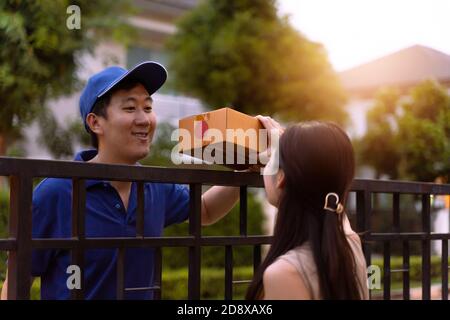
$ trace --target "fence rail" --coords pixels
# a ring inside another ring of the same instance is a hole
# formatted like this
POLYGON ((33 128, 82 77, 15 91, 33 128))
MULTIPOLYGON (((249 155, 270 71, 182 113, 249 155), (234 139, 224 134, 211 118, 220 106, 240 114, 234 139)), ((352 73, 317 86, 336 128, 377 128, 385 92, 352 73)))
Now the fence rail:
MULTIPOLYGON (((0 176, 8 176, 10 180, 10 200, 9 239, 0 239, 0 250, 9 252, 8 265, 8 299, 30 299, 31 249, 58 248, 72 250, 72 263, 78 265, 83 270, 85 250, 91 248, 118 248, 117 275, 117 299, 123 299, 125 292, 140 290, 154 290, 156 300, 161 298, 162 268, 161 247, 185 247, 189 249, 188 299, 200 299, 201 255, 201 248, 205 246, 223 246, 225 250, 225 286, 224 299, 233 299, 233 285, 249 282, 233 280, 233 247, 247 245, 253 246, 253 268, 257 268, 261 261, 261 245, 270 244, 271 236, 247 235, 247 195, 248 187, 263 188, 262 176, 256 173, 136 166, 101 164, 87 164, 79 162, 39 160, 0 157, 0 176), (87 238, 84 231, 86 193, 84 182, 88 179, 119 181, 132 181, 137 183, 138 203, 136 225, 136 238, 87 238), (189 184, 190 196, 189 235, 181 237, 144 237, 144 187, 145 182, 189 184), (71 238, 57 239, 32 239, 32 197, 33 179, 47 177, 72 179, 72 231, 71 238), (201 209, 201 190, 203 185, 219 185, 240 187, 240 203, 239 236, 204 237, 201 233, 200 213, 201 209), (125 249, 132 247, 153 247, 156 252, 155 269, 156 279, 153 287, 137 288, 124 288, 124 263, 125 249)), ((403 299, 410 299, 409 261, 410 253, 409 242, 420 241, 422 246, 422 299, 430 299, 431 240, 442 240, 442 257, 441 261, 442 279, 442 299, 448 300, 448 243, 450 233, 438 234, 431 232, 431 217, 430 195, 450 195, 450 185, 397 181, 387 181, 355 179, 351 189, 356 195, 356 231, 360 232, 367 264, 371 265, 371 245, 375 242, 383 243, 383 299, 391 299, 391 274, 397 272, 403 273, 403 299), (400 233, 400 194, 413 194, 422 196, 422 232, 400 233), (392 213, 392 233, 371 233, 372 196, 377 193, 393 194, 392 213), (390 263, 391 253, 391 244, 395 241, 401 241, 403 253, 403 268, 399 270, 391 269, 390 263)), ((82 282, 81 290, 72 290, 72 299, 84 299, 84 286, 82 282)))

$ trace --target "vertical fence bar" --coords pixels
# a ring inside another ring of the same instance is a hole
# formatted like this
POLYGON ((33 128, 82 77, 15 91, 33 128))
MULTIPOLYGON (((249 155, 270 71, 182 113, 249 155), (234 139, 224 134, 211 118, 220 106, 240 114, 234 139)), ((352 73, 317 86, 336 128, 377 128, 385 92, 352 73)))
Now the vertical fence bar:
POLYGON ((370 218, 372 208, 371 207, 371 193, 367 190, 357 191, 357 198, 356 196, 357 206, 356 210, 357 214, 357 224, 358 232, 364 233, 361 235, 362 245, 367 265, 371 265, 371 249, 369 244, 366 239, 370 232, 370 218))
POLYGON ((154 300, 161 300, 162 292, 162 251, 161 247, 157 247, 155 250, 155 274, 154 279, 155 279, 154 283, 154 287, 157 287, 154 292, 154 300))
POLYGON ((403 240, 403 265, 402 267, 404 271, 403 274, 403 299, 406 300, 410 300, 410 256, 409 243, 406 239, 404 242, 403 240))
POLYGON ((243 236, 247 235, 247 186, 241 186, 240 189, 240 235, 243 236))
POLYGON ((80 277, 81 289, 72 289, 70 298, 79 300, 84 299, 84 250, 85 228, 85 204, 86 198, 85 179, 73 178, 72 189, 73 187, 72 196, 72 237, 77 239, 77 246, 72 251, 72 264, 78 266, 80 271, 80 277))
POLYGON ((423 232, 426 233, 425 237, 422 241, 422 300, 429 300, 431 295, 431 283, 430 279, 431 263, 430 238, 431 223, 430 220, 430 194, 422 194, 422 224, 423 232))
POLYGON ((448 270, 449 272, 448 265, 448 240, 443 238, 442 243, 442 250, 441 267, 442 281, 441 285, 442 291, 442 300, 448 300, 448 270))
POLYGON ((140 238, 144 237, 144 208, 145 204, 144 195, 144 182, 139 181, 141 182, 137 182, 137 207, 136 228, 136 238, 140 238))
POLYGON ((190 235, 195 237, 194 246, 189 247, 189 264, 188 287, 188 298, 191 300, 200 299, 200 294, 201 252, 200 240, 201 236, 201 184, 190 184, 190 205, 189 228, 190 235))
POLYGON ((400 197, 399 193, 393 193, 393 226, 392 231, 396 233, 400 232, 400 197))
POLYGON ((232 300, 233 270, 233 254, 232 247, 231 245, 227 245, 226 247, 225 245, 225 300, 232 300))
POLYGON ((255 273, 257 269, 261 263, 261 246, 259 243, 258 245, 254 245, 253 256, 253 267, 255 273))
POLYGON ((390 250, 390 244, 389 240, 384 242, 383 255, 384 256, 383 263, 383 296, 384 300, 390 300, 391 296, 390 294, 391 282, 391 276, 390 259, 391 255, 390 250))
POLYGON ((9 237, 15 239, 17 248, 13 251, 9 251, 8 262, 8 289, 7 293, 8 299, 13 299, 28 300, 30 297, 31 273, 31 261, 32 247, 31 243, 32 237, 32 176, 24 175, 10 177, 10 210, 9 237))
POLYGON ((125 252, 125 248, 121 247, 122 248, 118 248, 117 267, 117 286, 116 291, 117 289, 117 294, 116 296, 117 300, 123 300, 124 298, 125 287, 124 283, 125 281, 124 277, 125 273, 124 266, 125 252))

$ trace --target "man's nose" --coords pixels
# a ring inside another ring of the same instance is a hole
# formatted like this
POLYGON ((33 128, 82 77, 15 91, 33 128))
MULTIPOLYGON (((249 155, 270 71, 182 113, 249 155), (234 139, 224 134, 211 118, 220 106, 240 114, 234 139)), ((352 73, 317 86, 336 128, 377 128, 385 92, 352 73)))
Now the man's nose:
POLYGON ((150 113, 145 112, 143 109, 139 109, 136 113, 135 120, 136 125, 140 125, 141 126, 146 125, 150 125, 150 113))

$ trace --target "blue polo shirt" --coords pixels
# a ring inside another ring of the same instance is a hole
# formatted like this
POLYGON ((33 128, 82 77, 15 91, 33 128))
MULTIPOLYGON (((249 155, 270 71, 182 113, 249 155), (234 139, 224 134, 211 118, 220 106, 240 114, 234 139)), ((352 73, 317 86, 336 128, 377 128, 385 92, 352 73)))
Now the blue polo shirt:
MULTIPOLYGON (((118 193, 108 181, 86 180, 86 200, 85 233, 86 237, 136 237, 137 185, 132 183, 127 211, 118 193)), ((33 195, 33 238, 69 238, 71 234, 71 211, 72 179, 46 178, 35 189, 33 195)), ((144 233, 146 237, 161 237, 164 227, 184 221, 189 217, 189 192, 187 187, 175 184, 153 183, 144 183, 145 208, 144 213, 144 233)), ((69 299, 71 295, 66 283, 71 273, 65 273, 71 262, 70 250, 47 250, 32 250, 32 276, 41 278, 41 299, 69 299)), ((90 249, 85 252, 84 270, 85 274, 85 286, 84 291, 86 299, 116 299, 116 270, 118 249, 90 249)), ((152 286, 154 278, 154 248, 130 248, 125 250, 125 288, 139 288, 152 286)), ((154 293, 150 290, 144 291, 125 291, 125 299, 152 299, 154 293)), ((88 161, 96 155, 97 150, 87 150, 76 155, 75 161, 88 161)))

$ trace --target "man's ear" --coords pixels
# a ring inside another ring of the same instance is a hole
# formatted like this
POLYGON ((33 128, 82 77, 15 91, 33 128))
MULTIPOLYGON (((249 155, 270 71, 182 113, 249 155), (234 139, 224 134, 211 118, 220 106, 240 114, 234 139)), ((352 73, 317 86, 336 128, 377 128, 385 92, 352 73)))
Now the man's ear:
POLYGON ((283 170, 281 169, 280 168, 277 174, 276 181, 276 188, 279 189, 283 189, 285 185, 285 175, 283 170))
POLYGON ((99 116, 93 113, 89 113, 86 118, 86 122, 91 131, 97 134, 102 134, 103 132, 103 130, 100 124, 99 117, 99 116))

